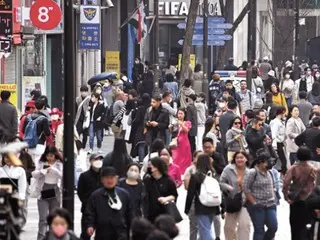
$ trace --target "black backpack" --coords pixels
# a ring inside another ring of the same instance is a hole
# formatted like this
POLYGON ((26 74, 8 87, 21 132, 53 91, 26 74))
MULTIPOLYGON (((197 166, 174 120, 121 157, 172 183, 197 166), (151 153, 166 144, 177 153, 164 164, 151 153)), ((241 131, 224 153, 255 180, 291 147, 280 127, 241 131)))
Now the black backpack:
POLYGON ((222 87, 220 83, 221 82, 218 82, 212 81, 209 86, 209 95, 212 101, 215 101, 220 93, 221 93, 222 89, 222 87))

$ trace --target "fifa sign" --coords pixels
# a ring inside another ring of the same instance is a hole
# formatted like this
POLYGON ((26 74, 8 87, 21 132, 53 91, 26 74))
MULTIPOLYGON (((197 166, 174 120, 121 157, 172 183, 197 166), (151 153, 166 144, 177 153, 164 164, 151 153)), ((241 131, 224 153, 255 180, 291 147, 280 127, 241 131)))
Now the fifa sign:
MULTIPOLYGON (((187 16, 189 12, 190 2, 189 0, 173 1, 167 0, 169 1, 159 1, 159 15, 165 17, 163 16, 168 16, 183 17, 187 16)), ((209 16, 211 16, 220 15, 221 13, 219 2, 218 0, 209 0, 208 6, 208 10, 209 16)), ((203 1, 200 1, 200 3, 198 9, 198 14, 199 16, 203 15, 203 1)))

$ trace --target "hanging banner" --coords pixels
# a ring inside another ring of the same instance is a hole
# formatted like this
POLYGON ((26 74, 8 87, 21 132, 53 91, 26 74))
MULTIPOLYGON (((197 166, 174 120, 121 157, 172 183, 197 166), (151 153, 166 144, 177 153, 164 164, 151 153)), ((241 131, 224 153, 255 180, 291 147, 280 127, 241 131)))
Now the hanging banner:
POLYGON ((106 51, 105 54, 105 71, 108 72, 117 72, 115 73, 120 74, 120 55, 119 51, 106 51))
MULTIPOLYGON (((195 54, 190 54, 190 63, 192 67, 193 71, 194 70, 196 62, 196 59, 195 54)), ((179 54, 178 59, 178 68, 177 68, 179 72, 181 70, 181 66, 182 54, 179 54)))
POLYGON ((3 91, 9 91, 11 94, 9 101, 17 108, 17 102, 18 104, 17 97, 17 85, 15 84, 0 84, 0 92, 3 91))
POLYGON ((42 95, 46 95, 46 90, 45 86, 44 77, 40 76, 24 76, 22 82, 22 89, 21 94, 22 92, 22 108, 24 108, 24 107, 29 100, 31 100, 31 92, 32 90, 36 90, 40 91, 42 95))

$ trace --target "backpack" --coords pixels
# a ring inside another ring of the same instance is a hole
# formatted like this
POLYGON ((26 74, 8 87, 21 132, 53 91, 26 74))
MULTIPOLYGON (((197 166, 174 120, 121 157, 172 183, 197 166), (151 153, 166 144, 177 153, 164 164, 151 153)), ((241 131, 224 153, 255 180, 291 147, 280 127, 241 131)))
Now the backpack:
POLYGON ((221 191, 220 186, 217 180, 213 178, 211 172, 208 176, 207 174, 206 176, 203 182, 202 181, 199 197, 199 201, 200 201, 202 205, 209 207, 215 207, 220 206, 220 205, 222 201, 222 195, 221 191))
POLYGON ((40 136, 37 135, 37 125, 38 121, 46 117, 42 116, 39 116, 35 119, 33 119, 32 120, 31 115, 27 117, 28 121, 28 123, 25 129, 24 137, 24 141, 28 143, 29 148, 34 148, 37 146, 40 136))
POLYGON ((218 82, 212 81, 209 85, 209 93, 211 98, 215 100, 216 98, 217 100, 218 95, 219 95, 222 89, 220 82, 218 82))

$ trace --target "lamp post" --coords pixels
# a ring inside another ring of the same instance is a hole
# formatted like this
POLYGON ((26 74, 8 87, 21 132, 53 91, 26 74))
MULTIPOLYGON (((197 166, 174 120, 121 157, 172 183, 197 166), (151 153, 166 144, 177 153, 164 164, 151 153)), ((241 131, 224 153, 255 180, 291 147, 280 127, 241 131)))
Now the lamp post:
POLYGON ((64 156, 63 181, 63 208, 68 210, 72 219, 72 226, 69 227, 73 230, 74 214, 74 143, 74 117, 75 85, 75 76, 76 72, 75 63, 76 44, 75 33, 75 14, 73 8, 73 4, 72 0, 64 0, 64 48, 63 46, 64 53, 64 136, 63 140, 64 156))

